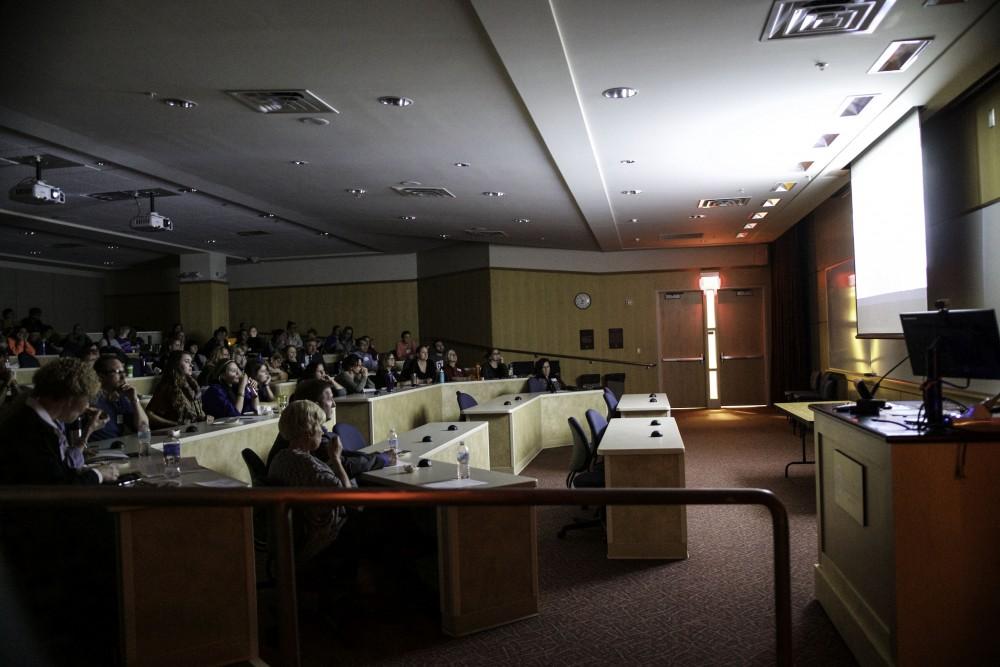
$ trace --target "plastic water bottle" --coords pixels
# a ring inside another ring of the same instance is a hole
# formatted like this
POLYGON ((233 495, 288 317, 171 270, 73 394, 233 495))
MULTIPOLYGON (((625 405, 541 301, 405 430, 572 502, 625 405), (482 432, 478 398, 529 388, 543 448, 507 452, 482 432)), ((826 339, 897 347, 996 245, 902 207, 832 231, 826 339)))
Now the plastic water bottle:
POLYGON ((137 432, 137 437, 139 445, 138 450, 138 456, 141 462, 148 461, 150 456, 151 433, 148 426, 137 432))
POLYGON ((469 464, 470 454, 468 449, 463 440, 459 445, 457 455, 457 464, 458 462, 457 475, 457 479, 470 479, 470 468, 469 464))
POLYGON ((41 355, 45 355, 47 354, 46 349, 46 342, 44 339, 41 341, 40 348, 41 348, 40 353, 41 355))
POLYGON ((397 433, 392 427, 389 432, 388 441, 388 446, 390 451, 398 455, 399 445, 399 438, 397 433))
POLYGON ((438 370, 437 382, 440 384, 444 384, 446 380, 445 375, 443 368, 444 367, 439 367, 438 370))
POLYGON ((163 444, 164 475, 169 478, 175 478, 180 476, 180 454, 181 444, 179 440, 173 439, 163 444))

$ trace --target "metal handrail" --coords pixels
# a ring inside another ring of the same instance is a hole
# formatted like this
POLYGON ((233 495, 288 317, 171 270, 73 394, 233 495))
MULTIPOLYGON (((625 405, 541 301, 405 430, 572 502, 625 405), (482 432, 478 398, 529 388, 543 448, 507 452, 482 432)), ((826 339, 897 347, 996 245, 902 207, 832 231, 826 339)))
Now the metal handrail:
POLYGON ((528 350, 498 346, 491 346, 446 338, 442 338, 455 345, 485 349, 496 349, 502 352, 530 355, 536 358, 545 357, 559 359, 569 359, 592 362, 606 363, 647 368, 653 368, 657 366, 656 362, 640 362, 617 359, 604 358, 562 353, 528 350))
POLYGON ((325 504, 348 506, 435 506, 668 505, 762 505, 771 512, 773 538, 776 642, 776 663, 783 666, 792 664, 789 522, 786 508, 770 490, 737 488, 669 489, 587 489, 373 490, 359 489, 332 491, 327 489, 276 487, 250 489, 70 487, 49 486, 35 487, 0 487, 0 507, 79 506, 159 507, 168 506, 273 507, 272 517, 276 554, 281 664, 293 667, 300 665, 296 586, 290 511, 293 506, 325 504))

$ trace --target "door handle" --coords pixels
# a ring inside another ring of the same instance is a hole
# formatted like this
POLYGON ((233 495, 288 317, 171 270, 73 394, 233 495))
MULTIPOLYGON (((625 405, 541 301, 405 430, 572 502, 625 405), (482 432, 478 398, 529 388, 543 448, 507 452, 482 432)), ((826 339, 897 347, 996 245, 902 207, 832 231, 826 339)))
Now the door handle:
POLYGON ((661 362, 704 362, 704 356, 697 356, 695 357, 685 357, 663 358, 662 357, 661 362))
POLYGON ((721 355, 721 360, 742 360, 763 359, 763 355, 721 355))

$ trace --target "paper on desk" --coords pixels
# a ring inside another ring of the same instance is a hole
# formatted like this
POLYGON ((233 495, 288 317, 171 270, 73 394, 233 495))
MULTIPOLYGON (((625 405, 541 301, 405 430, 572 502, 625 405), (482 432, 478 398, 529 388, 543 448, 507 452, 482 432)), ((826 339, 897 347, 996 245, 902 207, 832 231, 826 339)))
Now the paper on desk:
POLYGON ((454 479, 431 483, 424 485, 424 488, 438 488, 442 489, 455 488, 463 488, 487 484, 485 481, 477 480, 469 478, 471 479, 454 479))
POLYGON ((246 487, 246 484, 236 479, 224 478, 226 479, 218 479, 200 482, 197 482, 196 485, 204 487, 221 488, 246 487))

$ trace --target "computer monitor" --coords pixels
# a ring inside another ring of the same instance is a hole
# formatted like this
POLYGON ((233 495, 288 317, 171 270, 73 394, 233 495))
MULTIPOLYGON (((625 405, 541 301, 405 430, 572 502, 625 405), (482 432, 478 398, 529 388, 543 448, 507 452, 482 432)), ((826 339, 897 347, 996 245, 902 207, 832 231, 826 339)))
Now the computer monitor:
POLYGON ((927 351, 933 347, 937 351, 937 377, 984 379, 1000 379, 1000 336, 994 309, 943 310, 936 311, 901 313, 900 317, 906 345, 914 375, 925 376, 929 375, 927 351))
POLYGON ((976 379, 1000 379, 1000 336, 994 309, 941 310, 936 311, 901 313, 900 317, 906 345, 914 374, 926 378, 922 388, 927 430, 939 431, 948 426, 943 414, 942 377, 976 379))

